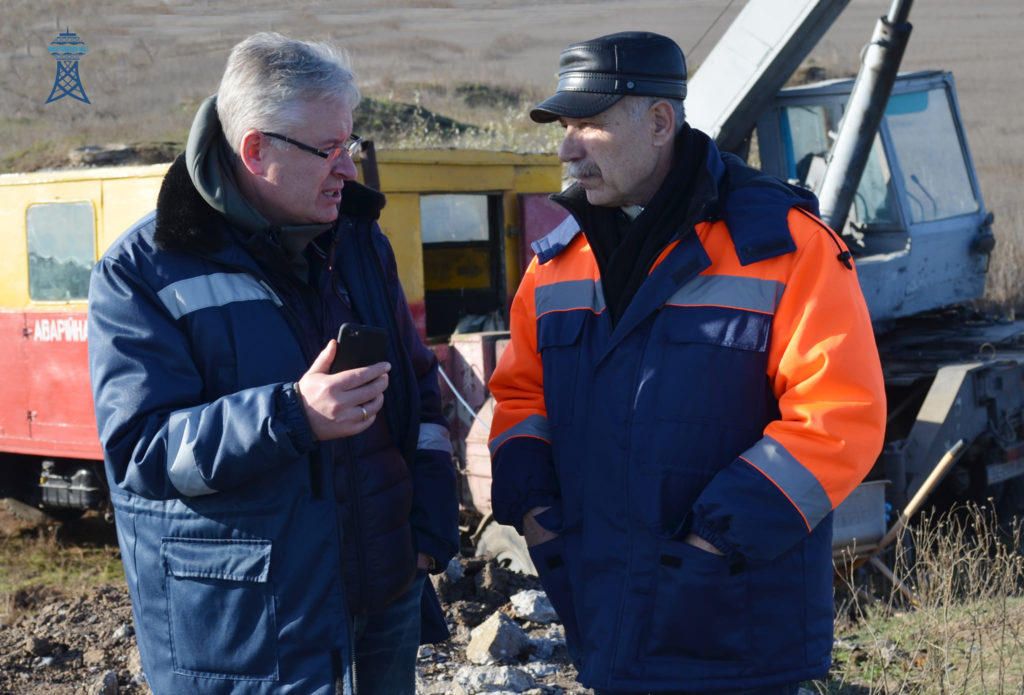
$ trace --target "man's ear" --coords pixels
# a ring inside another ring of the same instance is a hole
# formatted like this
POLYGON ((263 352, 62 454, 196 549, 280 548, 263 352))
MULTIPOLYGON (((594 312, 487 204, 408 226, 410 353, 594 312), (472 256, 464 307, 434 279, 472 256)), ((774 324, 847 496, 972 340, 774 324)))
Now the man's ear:
POLYGON ((667 101, 662 100, 654 103, 649 111, 651 119, 653 143, 659 146, 664 145, 670 142, 675 134, 675 113, 671 106, 667 101))
POLYGON ((262 155, 263 135, 257 129, 249 129, 242 137, 239 149, 239 157, 243 166, 252 174, 258 176, 262 175, 266 169, 266 164, 262 155))

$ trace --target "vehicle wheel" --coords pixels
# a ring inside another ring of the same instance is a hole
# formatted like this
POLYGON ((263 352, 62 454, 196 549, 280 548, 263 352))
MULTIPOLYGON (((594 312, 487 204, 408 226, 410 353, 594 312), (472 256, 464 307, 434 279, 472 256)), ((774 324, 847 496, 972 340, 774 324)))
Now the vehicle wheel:
POLYGON ((476 547, 475 556, 480 557, 489 557, 495 559, 502 567, 531 576, 537 576, 537 571, 530 557, 525 541, 513 527, 505 525, 492 521, 485 528, 479 537, 476 547))

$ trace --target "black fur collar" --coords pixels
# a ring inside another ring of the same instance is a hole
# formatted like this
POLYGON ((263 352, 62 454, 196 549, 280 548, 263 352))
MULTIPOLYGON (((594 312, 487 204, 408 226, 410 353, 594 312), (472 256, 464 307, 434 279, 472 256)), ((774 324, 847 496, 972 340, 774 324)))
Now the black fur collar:
POLYGON ((185 155, 181 154, 175 159, 164 178, 157 200, 155 240, 159 247, 167 250, 190 251, 205 254, 217 252, 223 245, 224 218, 205 201, 196 189, 187 171, 185 155))

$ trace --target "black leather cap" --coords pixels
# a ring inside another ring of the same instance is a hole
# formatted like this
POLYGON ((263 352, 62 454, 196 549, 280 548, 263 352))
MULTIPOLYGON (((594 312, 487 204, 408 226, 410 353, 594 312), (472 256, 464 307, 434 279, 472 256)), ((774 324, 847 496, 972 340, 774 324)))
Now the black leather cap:
POLYGON ((628 95, 655 96, 684 100, 687 91, 685 59, 680 48, 672 39, 651 32, 621 32, 566 46, 560 55, 558 88, 555 94, 531 110, 530 116, 535 122, 548 123, 561 117, 584 118, 600 113, 628 95))

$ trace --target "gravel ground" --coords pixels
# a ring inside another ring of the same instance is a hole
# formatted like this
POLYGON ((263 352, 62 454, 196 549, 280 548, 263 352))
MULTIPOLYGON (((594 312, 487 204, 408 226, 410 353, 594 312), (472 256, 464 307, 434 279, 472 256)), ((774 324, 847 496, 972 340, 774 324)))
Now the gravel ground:
MULTIPOLYGON (((568 660, 561 625, 543 619, 529 620, 513 607, 510 597, 520 592, 540 589, 536 579, 503 569, 494 563, 474 558, 457 558, 445 573, 433 578, 446 611, 453 637, 445 643, 421 648, 417 692, 429 695, 465 695, 478 692, 514 692, 532 695, 580 695, 591 692, 575 683, 575 671, 568 660), (517 652, 493 664, 474 663, 467 652, 475 628, 489 618, 497 621, 499 612, 522 630, 517 652)), ((9 595, 0 594, 0 695, 149 695, 135 642, 130 603, 126 585, 118 583, 84 587, 32 586, 9 595)), ((36 533, 35 527, 12 519, 6 510, 0 510, 0 535, 36 533)), ((75 553, 75 543, 59 542, 54 553, 75 553)), ((116 545, 109 529, 98 542, 116 545)))
POLYGON ((130 604, 126 587, 111 585, 91 588, 81 593, 41 586, 17 592, 11 599, 17 616, 0 631, 0 693, 7 695, 69 695, 103 693, 122 695, 142 695, 150 692, 144 682, 133 632, 130 604))

